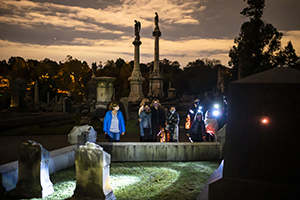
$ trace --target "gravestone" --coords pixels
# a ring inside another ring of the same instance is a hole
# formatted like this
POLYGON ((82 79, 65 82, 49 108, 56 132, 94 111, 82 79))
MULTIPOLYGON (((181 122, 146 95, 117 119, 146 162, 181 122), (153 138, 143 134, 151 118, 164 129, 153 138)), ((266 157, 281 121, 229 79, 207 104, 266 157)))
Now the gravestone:
POLYGON ((106 106, 111 100, 114 93, 114 87, 113 83, 116 78, 114 77, 99 77, 95 78, 98 81, 97 86, 97 100, 96 107, 97 109, 97 105, 104 105, 106 106))
POLYGON ((53 193, 54 192, 53 185, 49 177, 49 161, 50 155, 48 150, 44 149, 42 145, 30 140, 26 143, 22 143, 24 144, 18 148, 18 157, 19 157, 18 161, 19 165, 18 170, 18 181, 15 188, 12 192, 12 196, 20 198, 43 198, 53 193))
POLYGON ((63 112, 65 112, 72 113, 73 107, 72 101, 71 98, 71 93, 69 92, 67 97, 64 98, 63 107, 63 112))
POLYGON ((177 90, 176 89, 171 87, 171 82, 169 82, 168 97, 166 98, 171 99, 175 99, 176 98, 176 94, 177 90))
POLYGON ((88 142, 84 145, 81 145, 77 151, 75 156, 76 176, 76 188, 72 197, 72 199, 89 199, 114 200, 116 199, 112 189, 111 188, 109 182, 109 175, 111 159, 110 154, 106 153, 100 146, 93 143, 88 142))
POLYGON ((74 144, 83 145, 87 142, 96 142, 97 138, 97 133, 92 126, 86 125, 82 125, 84 126, 74 126, 73 128, 68 135, 68 141, 70 144, 74 144))
POLYGON ((229 87, 228 102, 228 118, 226 132, 226 141, 224 161, 223 177, 215 182, 211 183, 209 187, 209 200, 222 199, 226 200, 245 199, 299 199, 300 195, 300 169, 297 163, 299 159, 300 145, 299 120, 300 122, 300 71, 288 68, 281 67, 273 69, 233 82, 229 87))
POLYGON ((12 81, 10 86, 11 90, 11 108, 16 109, 21 112, 27 110, 26 96, 27 84, 20 78, 15 79, 17 80, 12 81))

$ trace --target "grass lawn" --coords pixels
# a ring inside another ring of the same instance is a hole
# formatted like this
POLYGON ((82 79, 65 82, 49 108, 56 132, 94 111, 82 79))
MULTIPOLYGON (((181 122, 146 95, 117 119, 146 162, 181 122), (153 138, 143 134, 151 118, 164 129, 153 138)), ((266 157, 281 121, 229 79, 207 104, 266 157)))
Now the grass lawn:
MULTIPOLYGON (((198 162, 139 162, 117 163, 111 163, 110 172, 110 183, 115 195, 118 200, 127 200, 131 199, 142 200, 191 200, 195 200, 202 190, 204 185, 215 169, 219 167, 219 162, 208 162, 200 161, 198 162)), ((76 186, 76 180, 75 167, 72 167, 59 172, 55 173, 50 176, 53 184, 55 192, 51 195, 45 198, 46 200, 55 199, 57 200, 70 198, 72 196, 76 186)))

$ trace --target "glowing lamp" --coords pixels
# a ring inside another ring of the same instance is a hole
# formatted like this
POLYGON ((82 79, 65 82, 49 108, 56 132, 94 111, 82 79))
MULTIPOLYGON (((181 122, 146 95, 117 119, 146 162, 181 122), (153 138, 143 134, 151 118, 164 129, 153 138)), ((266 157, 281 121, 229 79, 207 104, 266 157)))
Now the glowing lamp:
POLYGON ((263 117, 262 119, 261 117, 261 124, 266 125, 270 124, 269 123, 269 119, 267 117, 263 117))

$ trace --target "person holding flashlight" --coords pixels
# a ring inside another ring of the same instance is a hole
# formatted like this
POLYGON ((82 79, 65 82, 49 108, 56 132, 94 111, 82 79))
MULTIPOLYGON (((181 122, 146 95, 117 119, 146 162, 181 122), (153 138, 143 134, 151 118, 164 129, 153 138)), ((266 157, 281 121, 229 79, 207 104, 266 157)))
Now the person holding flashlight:
POLYGON ((196 119, 189 130, 188 134, 186 135, 189 137, 191 137, 192 142, 201 142, 206 141, 206 132, 205 125, 202 118, 202 113, 198 113, 197 112, 196 119))
POLYGON ((206 129, 207 135, 206 134, 206 139, 209 143, 209 141, 213 142, 217 142, 217 136, 216 132, 217 134, 219 128, 218 126, 218 123, 216 119, 216 118, 212 117, 214 116, 212 115, 210 110, 207 110, 206 114, 205 112, 205 119, 204 121, 206 129))

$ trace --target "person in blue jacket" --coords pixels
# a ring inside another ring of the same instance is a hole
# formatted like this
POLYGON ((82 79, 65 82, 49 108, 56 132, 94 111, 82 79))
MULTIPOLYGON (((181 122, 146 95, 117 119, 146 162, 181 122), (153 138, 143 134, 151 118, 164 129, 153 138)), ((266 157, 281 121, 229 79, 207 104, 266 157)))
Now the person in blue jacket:
POLYGON ((119 109, 119 103, 115 101, 114 101, 110 104, 109 109, 110 110, 106 113, 103 124, 103 130, 105 135, 106 133, 106 138, 107 138, 109 142, 114 142, 112 141, 119 142, 120 138, 120 136, 125 134, 125 124, 122 112, 119 109))

